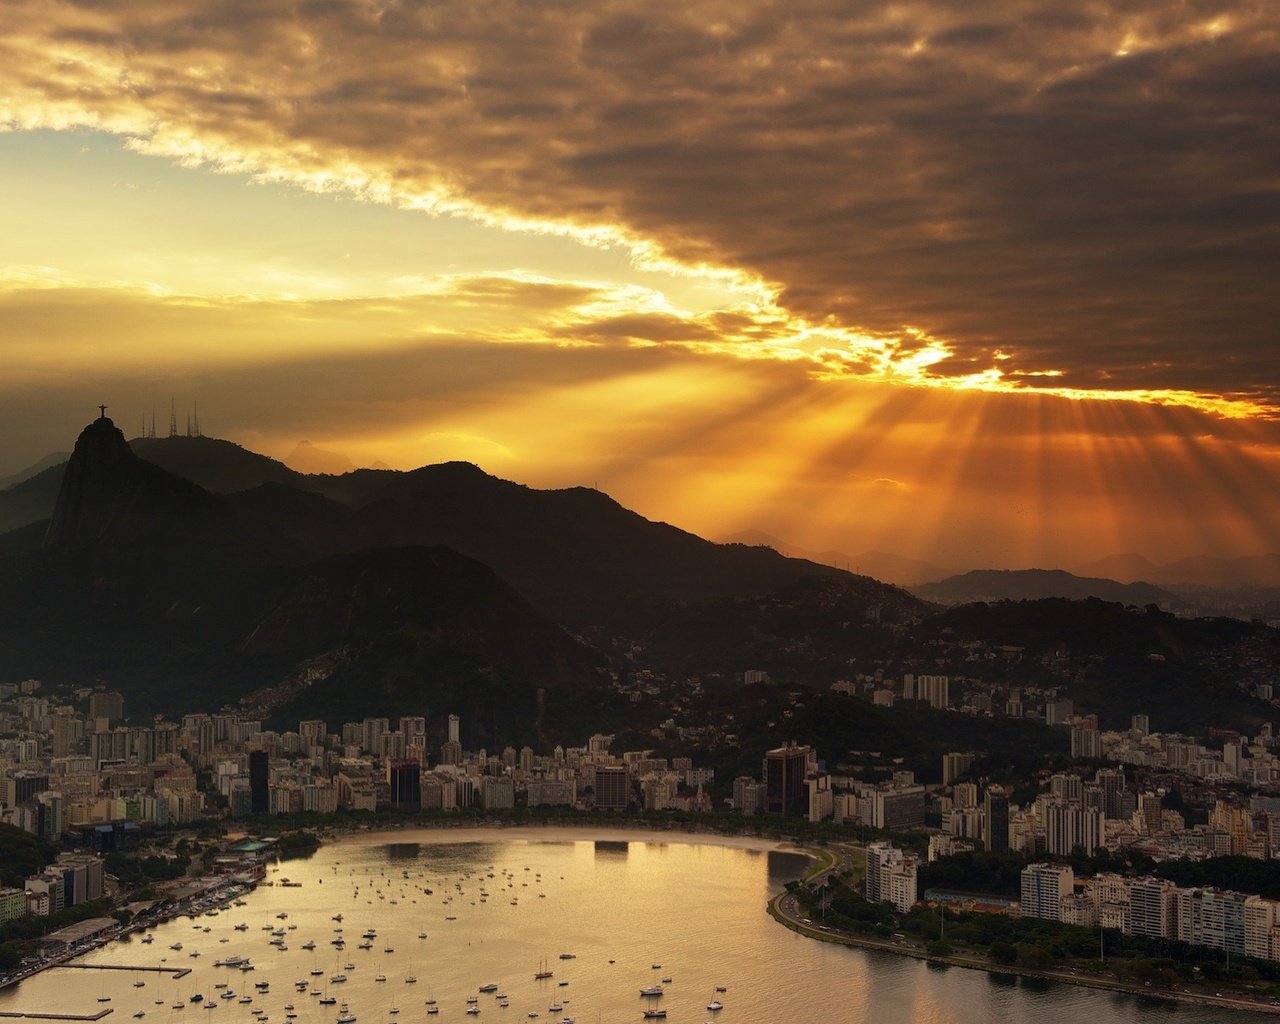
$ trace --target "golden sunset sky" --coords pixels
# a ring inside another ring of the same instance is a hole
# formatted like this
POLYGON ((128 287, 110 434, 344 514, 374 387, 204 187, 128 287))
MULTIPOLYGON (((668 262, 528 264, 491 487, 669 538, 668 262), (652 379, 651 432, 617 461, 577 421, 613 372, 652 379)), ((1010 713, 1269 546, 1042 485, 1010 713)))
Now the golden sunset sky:
POLYGON ((70 444, 101 401, 130 437, 155 410, 163 434, 172 396, 182 424, 196 402, 204 432, 283 458, 303 437, 358 464, 405 468, 458 458, 535 487, 596 485, 639 512, 717 539, 757 528, 809 549, 886 550, 952 567, 1068 566, 1130 550, 1154 559, 1280 551, 1280 8, 1268 3, 867 2, 327 2, 151 0, 133 4, 0 0, 0 477, 70 444))

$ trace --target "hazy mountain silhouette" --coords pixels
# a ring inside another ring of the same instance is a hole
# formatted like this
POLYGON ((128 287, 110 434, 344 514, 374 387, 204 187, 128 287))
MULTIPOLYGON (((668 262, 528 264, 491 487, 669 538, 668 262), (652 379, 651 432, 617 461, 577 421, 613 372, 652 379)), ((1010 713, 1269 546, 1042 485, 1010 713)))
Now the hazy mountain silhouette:
POLYGON ((39 522, 45 522, 51 517, 64 474, 66 462, 62 461, 0 491, 0 534, 39 522))
POLYGON ((1257 587, 1280 587, 1280 552, 1260 555, 1225 558, 1209 556, 1194 556, 1163 564, 1156 564, 1141 556, 1133 554, 1115 555, 1078 567, 1077 571, 1100 574, 1122 581, 1144 579, 1169 587, 1181 585, 1222 588, 1257 587))
POLYGON ((926 561, 906 557, 889 552, 870 550, 856 554, 830 549, 822 551, 807 550, 759 530, 747 530, 734 535, 728 542, 767 546, 787 556, 842 568, 857 574, 905 587, 940 579, 952 573, 948 570, 926 561))
POLYGON ((977 570, 932 583, 911 587, 912 592, 924 599, 947 605, 981 602, 1036 600, 1051 598, 1078 600, 1090 598, 1127 605, 1145 606, 1151 604, 1176 607, 1184 603, 1177 595, 1148 583, 1122 583, 1108 579, 1078 577, 1063 570, 1028 569, 1024 570, 977 570))
POLYGON ((60 466, 65 463, 70 456, 70 452, 56 452, 45 456, 32 465, 8 476, 0 478, 0 492, 32 478, 50 468, 60 466))
POLYGON ((356 468, 349 458, 341 453, 321 448, 304 439, 300 441, 284 460, 285 464, 303 473, 312 474, 340 474, 352 471, 356 468))
POLYGON ((1141 580, 1157 580, 1158 566, 1147 557, 1134 553, 1126 553, 1112 555, 1074 567, 1072 571, 1081 576, 1107 578, 1126 583, 1141 580))
POLYGON ((132 450, 142 458, 189 480, 214 493, 231 493, 270 483, 303 486, 304 475, 275 460, 251 451, 227 440, 205 437, 174 436, 162 438, 135 438, 129 443, 132 450))

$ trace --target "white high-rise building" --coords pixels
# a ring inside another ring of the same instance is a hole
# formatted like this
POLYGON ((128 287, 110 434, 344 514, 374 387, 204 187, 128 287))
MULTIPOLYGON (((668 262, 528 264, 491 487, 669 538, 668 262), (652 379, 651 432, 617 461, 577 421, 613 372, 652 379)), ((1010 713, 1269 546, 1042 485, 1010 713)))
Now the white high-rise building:
POLYGON ((1045 863, 1029 864, 1021 873, 1021 916, 1057 921, 1061 920, 1063 897, 1071 895, 1074 887, 1074 875, 1071 867, 1045 863))
POLYGON ((914 854, 906 853, 887 842, 878 842, 867 845, 866 897, 869 901, 891 903, 900 913, 906 913, 917 902, 917 859, 914 854))
POLYGON ((1131 930, 1133 934, 1156 938, 1175 938, 1175 896, 1178 889, 1172 881, 1145 875, 1130 882, 1129 893, 1131 930))

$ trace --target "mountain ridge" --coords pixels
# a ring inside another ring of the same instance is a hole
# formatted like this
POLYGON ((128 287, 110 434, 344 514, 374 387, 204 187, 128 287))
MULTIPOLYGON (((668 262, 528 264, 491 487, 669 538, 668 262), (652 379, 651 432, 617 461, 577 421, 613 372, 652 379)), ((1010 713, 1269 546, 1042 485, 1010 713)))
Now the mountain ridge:
POLYGON ((1026 569, 1022 570, 976 570, 910 589, 919 597, 945 605, 1016 600, 1039 600, 1053 598, 1080 600, 1095 598, 1104 601, 1137 606, 1157 605, 1167 608, 1178 608, 1186 604, 1178 595, 1146 582, 1120 583, 1111 579, 1080 577, 1065 570, 1026 569))
MULTIPOLYGON (((455 666, 450 686, 504 679, 504 700, 525 706, 538 681, 554 690, 558 676, 591 689, 599 662, 559 650, 570 628, 609 637, 637 622, 662 621, 657 609, 766 594, 815 575, 839 580, 848 574, 760 549, 717 545, 668 524, 651 522, 593 488, 539 490, 491 476, 470 463, 446 463, 403 472, 364 470, 338 477, 309 477, 218 439, 184 438, 134 444, 149 455, 161 451, 168 465, 188 464, 193 477, 229 491, 219 494, 141 457, 105 415, 84 428, 67 463, 47 528, 28 524, 0 539, 0 671, 95 678, 102 673, 159 708, 172 685, 212 702, 272 690, 314 658, 347 687, 324 692, 336 708, 355 686, 376 688, 392 704, 440 659, 455 666), (444 616, 407 567, 446 564, 444 600, 462 609, 475 579, 491 580, 468 616, 444 616), (364 621, 389 623, 384 635, 354 639, 350 631, 360 606, 381 609, 364 621), (303 600, 299 580, 311 580, 313 616, 271 614, 303 600), (508 652, 487 673, 482 652, 508 652), (414 623, 396 619, 402 609, 417 609, 414 623)), ((872 580, 861 581, 858 600, 918 608, 917 599, 872 580)))

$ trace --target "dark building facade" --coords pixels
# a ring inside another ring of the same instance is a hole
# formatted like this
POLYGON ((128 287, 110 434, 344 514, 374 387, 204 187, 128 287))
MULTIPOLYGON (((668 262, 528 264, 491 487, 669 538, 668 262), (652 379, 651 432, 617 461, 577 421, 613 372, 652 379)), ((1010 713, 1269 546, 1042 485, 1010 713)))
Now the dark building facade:
POLYGON ((773 814, 796 815, 808 815, 808 789, 806 785, 810 747, 791 745, 766 751, 762 768, 762 777, 764 788, 764 812, 773 814))
POLYGON ((249 776, 252 814, 266 814, 270 812, 269 777, 269 755, 264 751, 252 751, 249 755, 249 776))
POLYGON ((421 784, 421 766, 415 761, 394 761, 387 764, 387 779, 389 786, 389 801, 392 810, 418 810, 422 807, 421 784))

